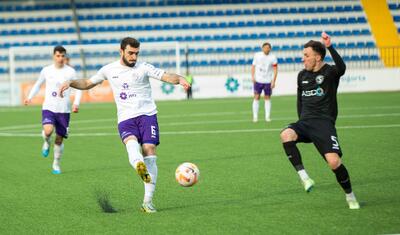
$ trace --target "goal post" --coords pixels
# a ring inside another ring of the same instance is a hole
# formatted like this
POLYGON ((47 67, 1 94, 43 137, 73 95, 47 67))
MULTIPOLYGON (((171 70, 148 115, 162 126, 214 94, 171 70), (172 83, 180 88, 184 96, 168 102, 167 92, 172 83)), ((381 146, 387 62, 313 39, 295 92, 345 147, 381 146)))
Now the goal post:
MULTIPOLYGON (((27 92, 23 84, 33 84, 37 79, 42 68, 53 63, 52 57, 54 46, 31 46, 29 47, 11 47, 8 52, 9 60, 9 74, 10 100, 9 105, 14 106, 22 104, 22 100, 27 92)), ((67 51, 67 55, 70 59, 70 65, 76 69, 78 78, 88 78, 95 74, 99 68, 120 58, 119 52, 120 44, 89 44, 87 45, 64 45, 67 51)), ((184 50, 179 42, 174 41, 170 42, 157 42, 141 43, 138 61, 144 61, 170 72, 181 74, 181 66, 184 50)), ((38 96, 43 95, 43 92, 39 92, 38 96)))

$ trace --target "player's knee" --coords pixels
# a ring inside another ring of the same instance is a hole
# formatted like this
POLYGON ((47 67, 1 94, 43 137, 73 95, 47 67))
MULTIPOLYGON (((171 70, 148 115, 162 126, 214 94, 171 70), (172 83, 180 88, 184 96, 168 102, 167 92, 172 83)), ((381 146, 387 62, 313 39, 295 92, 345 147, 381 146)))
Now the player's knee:
POLYGON ((45 131, 44 133, 46 137, 50 137, 52 133, 52 131, 45 131))
POLYGON ((339 154, 333 153, 329 153, 325 155, 325 157, 330 168, 334 170, 334 169, 338 168, 341 164, 341 160, 339 156, 337 155, 339 154))
POLYGON ((142 148, 143 152, 144 157, 145 156, 156 155, 156 146, 151 144, 143 144, 142 148))
POLYGON ((63 141, 63 137, 58 135, 57 135, 55 139, 55 144, 57 145, 61 145, 63 141))
POLYGON ((296 133, 291 129, 289 128, 287 128, 283 130, 280 134, 281 141, 284 143, 287 142, 292 141, 296 141, 297 137, 296 133))
POLYGON ((51 135, 53 131, 53 129, 51 128, 44 128, 44 133, 47 137, 51 136, 51 135))
POLYGON ((124 144, 125 144, 129 143, 127 142, 131 140, 138 142, 137 138, 135 136, 131 135, 123 139, 124 144))

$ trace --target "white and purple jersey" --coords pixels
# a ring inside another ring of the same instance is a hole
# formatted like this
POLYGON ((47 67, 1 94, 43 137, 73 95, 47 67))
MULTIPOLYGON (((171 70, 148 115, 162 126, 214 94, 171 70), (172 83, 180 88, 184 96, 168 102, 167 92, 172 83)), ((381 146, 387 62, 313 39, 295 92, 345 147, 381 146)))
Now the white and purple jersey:
POLYGON ((257 52, 254 56, 253 62, 252 63, 255 67, 255 81, 259 83, 267 84, 272 82, 274 76, 274 72, 273 67, 277 65, 277 60, 276 56, 270 53, 267 55, 263 52, 257 52))
MULTIPOLYGON (((40 75, 29 94, 27 99, 32 99, 39 91, 41 86, 45 81, 45 97, 44 101, 42 105, 42 109, 51 111, 55 113, 70 113, 71 111, 70 99, 71 89, 64 90, 64 96, 60 97, 59 92, 58 94, 60 85, 66 81, 75 80, 77 79, 76 71, 71 67, 65 64, 62 68, 58 68, 53 64, 45 67, 41 70, 40 75)), ((82 92, 77 90, 75 96, 74 104, 79 105, 80 100, 82 92)))
POLYGON ((129 67, 121 64, 119 60, 102 67, 97 73, 97 74, 90 78, 90 81, 95 84, 101 83, 104 80, 108 80, 113 92, 114 99, 117 106, 118 118, 118 123, 128 119, 144 115, 150 116, 157 113, 156 105, 152 97, 152 92, 149 77, 160 80, 165 72, 164 70, 155 67, 149 63, 139 62, 133 67, 129 67))

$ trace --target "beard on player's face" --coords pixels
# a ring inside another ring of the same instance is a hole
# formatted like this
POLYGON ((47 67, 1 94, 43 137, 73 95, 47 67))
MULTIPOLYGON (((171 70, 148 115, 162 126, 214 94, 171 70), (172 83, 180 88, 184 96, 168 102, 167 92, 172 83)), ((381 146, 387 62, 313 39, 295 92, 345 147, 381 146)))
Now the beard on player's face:
POLYGON ((132 62, 130 62, 126 59, 125 54, 123 54, 122 59, 125 65, 129 67, 134 67, 136 63, 136 60, 132 62))
POLYGON ((127 54, 123 53, 122 56, 122 60, 126 66, 130 67, 134 67, 136 63, 136 60, 132 60, 130 61, 124 56, 127 54))

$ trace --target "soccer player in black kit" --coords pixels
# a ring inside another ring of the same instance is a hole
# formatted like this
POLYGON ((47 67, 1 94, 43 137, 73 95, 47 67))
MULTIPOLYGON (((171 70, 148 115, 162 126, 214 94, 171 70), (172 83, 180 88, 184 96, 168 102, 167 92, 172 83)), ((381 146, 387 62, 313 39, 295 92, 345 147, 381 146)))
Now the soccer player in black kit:
POLYGON ((338 112, 337 103, 337 90, 340 78, 345 72, 346 66, 342 59, 332 45, 329 35, 324 32, 321 34, 323 43, 311 40, 304 45, 303 56, 304 69, 299 72, 297 81, 298 85, 297 94, 297 108, 299 119, 296 123, 289 124, 280 134, 284 149, 289 160, 298 173, 306 191, 310 192, 314 185, 314 181, 310 178, 304 168, 299 150, 296 145, 298 142, 308 143, 312 142, 325 160, 336 176, 337 181, 346 193, 346 200, 350 209, 359 209, 360 207, 352 190, 348 171, 341 161, 342 152, 339 143, 336 131, 335 124, 338 112), (335 64, 336 65, 329 65, 323 62, 326 54, 326 47, 329 51, 335 64))

